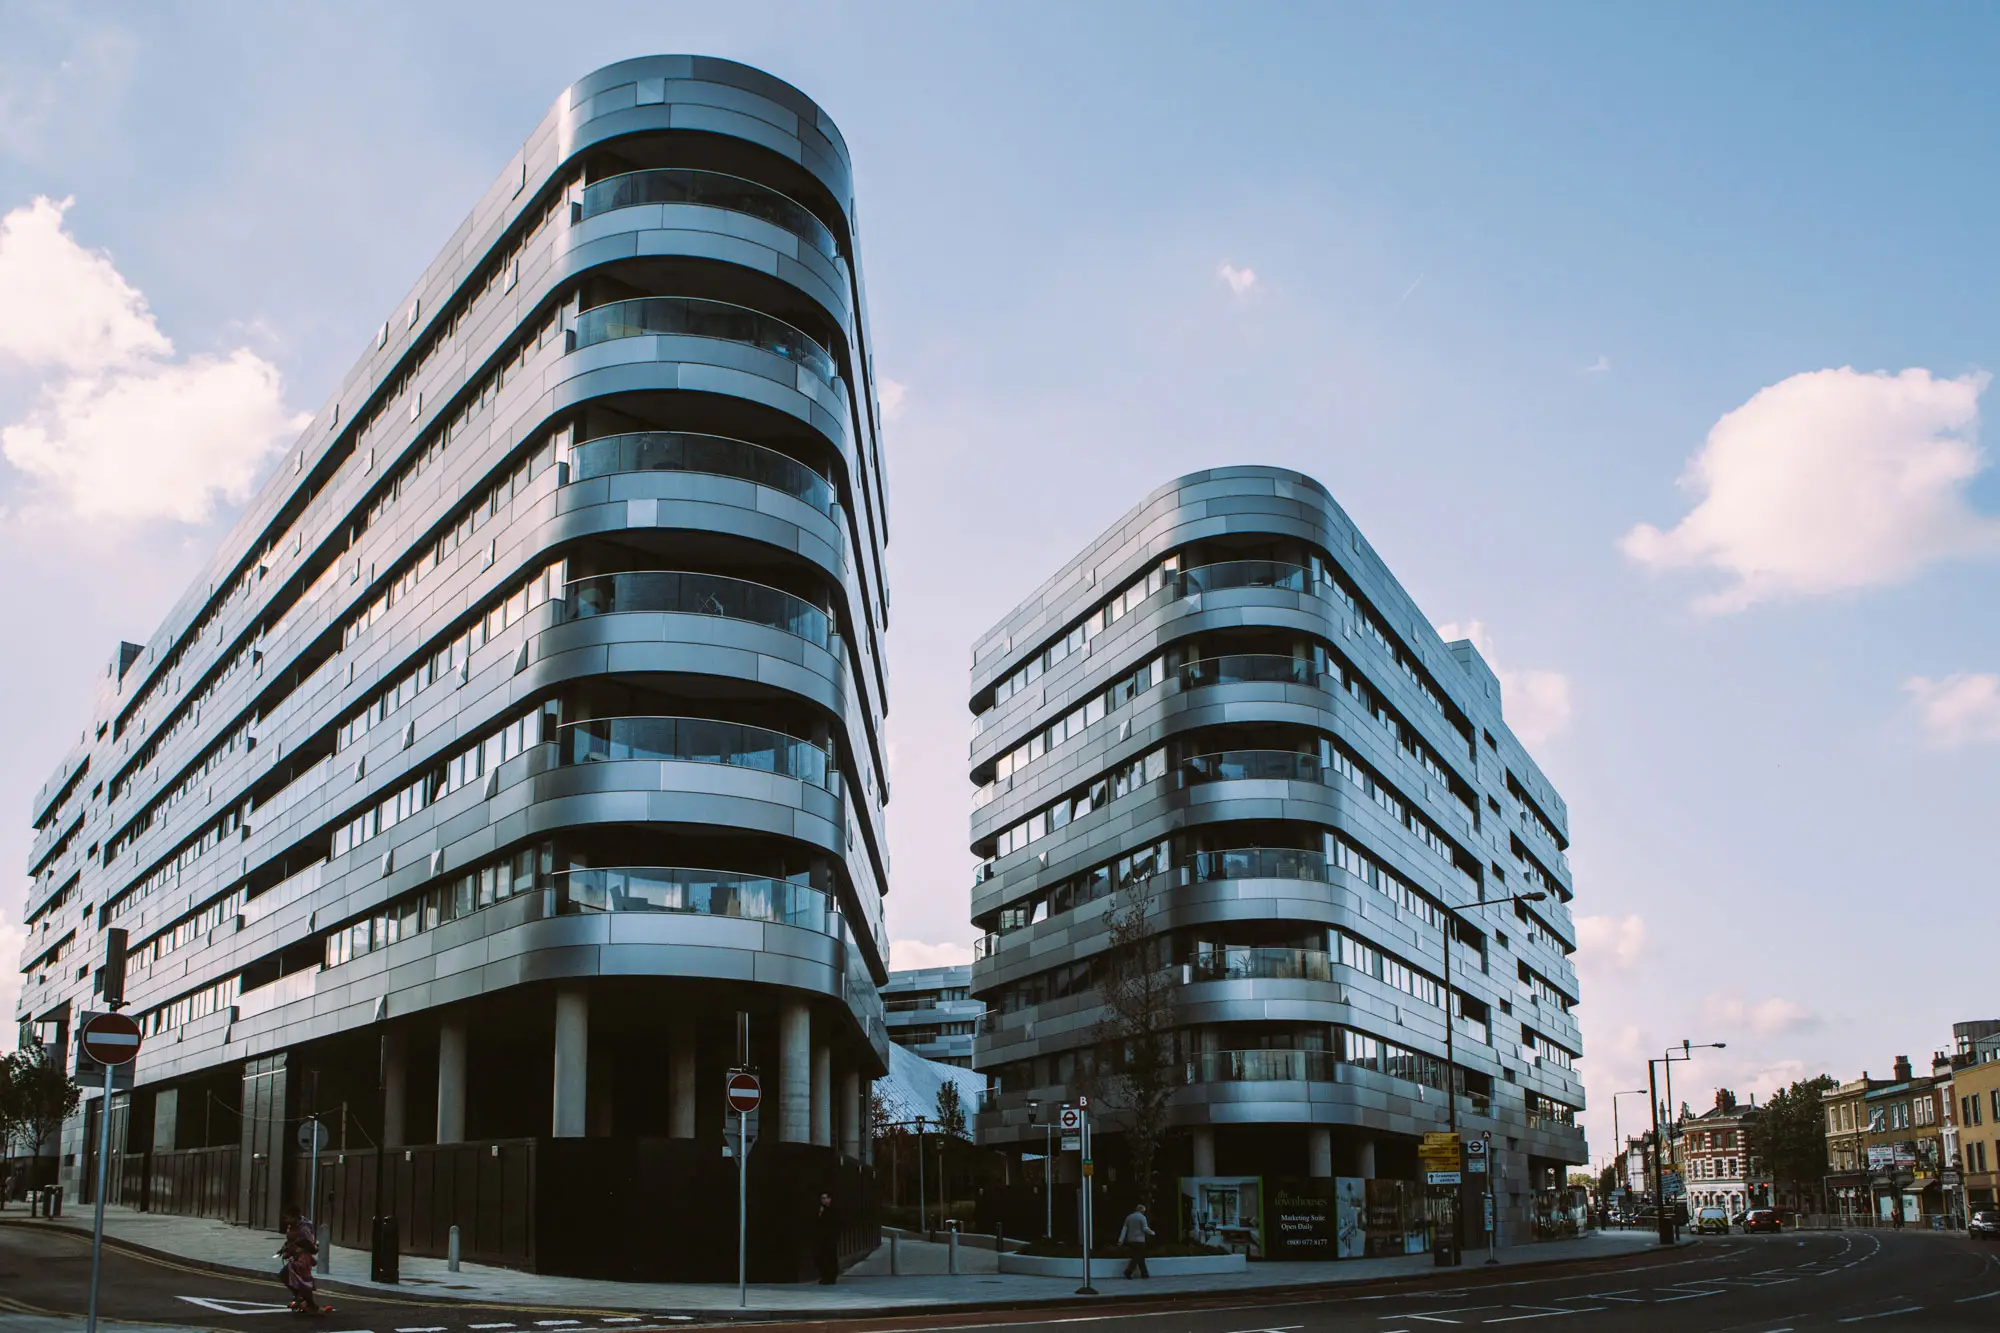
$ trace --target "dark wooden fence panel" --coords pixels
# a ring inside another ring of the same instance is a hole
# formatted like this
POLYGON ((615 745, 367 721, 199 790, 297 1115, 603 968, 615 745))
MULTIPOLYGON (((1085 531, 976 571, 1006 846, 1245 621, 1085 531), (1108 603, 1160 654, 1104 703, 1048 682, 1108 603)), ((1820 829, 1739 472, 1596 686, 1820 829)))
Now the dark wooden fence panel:
MULTIPOLYGON (((241 1155, 240 1146, 230 1146, 153 1152, 146 1156, 146 1206, 153 1212, 214 1218, 234 1223, 241 1220, 238 1214, 238 1173, 241 1155)), ((128 1183, 134 1173, 128 1169, 128 1183)))

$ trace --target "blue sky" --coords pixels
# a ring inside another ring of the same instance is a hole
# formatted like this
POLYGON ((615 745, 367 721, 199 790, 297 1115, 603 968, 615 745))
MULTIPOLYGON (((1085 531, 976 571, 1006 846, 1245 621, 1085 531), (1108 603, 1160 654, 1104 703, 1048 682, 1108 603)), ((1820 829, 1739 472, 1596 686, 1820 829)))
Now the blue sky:
POLYGON ((1762 1091, 1802 1071, 1853 1074, 1946 1045, 1952 1020, 1993 1015, 1993 882, 1983 852, 2000 774, 1999 504, 1977 440, 2000 303, 1991 237, 1996 18, 1982 7, 1630 7, 578 5, 64 6, 0 2, 0 270, 0 615, 19 627, 1 671, 0 767, 0 863, 23 863, 28 799, 84 720, 93 676, 118 638, 150 635, 292 414, 313 409, 566 82, 633 53, 688 50, 749 61, 801 86, 837 118, 854 153, 878 370, 901 389, 890 426, 894 935, 928 945, 965 944, 968 642, 1158 482, 1203 465, 1252 460, 1298 467, 1328 484, 1436 622, 1479 626, 1515 720, 1572 806, 1593 1148, 1608 1150, 1610 1090, 1644 1085, 1643 1056, 1683 1037, 1730 1042, 1682 1083, 1762 1091), (64 310, 108 298, 125 322, 112 350, 65 339, 64 310), (203 429, 147 429, 146 403, 195 394, 203 429), (90 396, 136 384, 123 416, 90 396))

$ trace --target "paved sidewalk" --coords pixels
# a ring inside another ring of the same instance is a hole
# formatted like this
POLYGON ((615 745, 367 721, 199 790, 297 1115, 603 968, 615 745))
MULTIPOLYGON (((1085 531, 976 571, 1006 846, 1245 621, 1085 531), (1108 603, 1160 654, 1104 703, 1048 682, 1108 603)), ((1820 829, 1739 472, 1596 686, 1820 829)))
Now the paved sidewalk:
MULTIPOLYGON (((889 1276, 887 1243, 844 1275, 840 1284, 752 1284, 748 1309, 761 1316, 823 1317, 886 1311, 1074 1301, 1075 1279, 997 1273, 992 1251, 960 1247, 961 1275, 945 1275, 945 1245, 904 1239, 898 1248, 902 1276, 889 1276)), ((566 1310, 642 1311, 715 1317, 738 1313, 735 1285, 640 1283, 544 1275, 466 1263, 454 1274, 443 1260, 403 1256, 399 1289, 368 1282, 365 1252, 336 1247, 324 1282, 358 1291, 398 1291, 403 1297, 514 1303, 566 1310)), ((107 1237, 203 1266, 267 1276, 273 1271, 277 1236, 211 1220, 143 1213, 113 1206, 106 1210, 107 1237)), ((1242 1273, 1129 1281, 1097 1279, 1104 1296, 1260 1291, 1414 1277, 1437 1272, 1430 1254, 1319 1263, 1265 1261, 1242 1273)), ((1592 1232, 1580 1238, 1509 1247, 1498 1252, 1501 1264, 1510 1266, 1631 1255, 1658 1247, 1650 1232, 1592 1232)), ((88 1231, 88 1216, 29 1221, 10 1211, 0 1221, 88 1231)), ((1484 1255, 1468 1254, 1465 1277, 1478 1272, 1484 1255)))

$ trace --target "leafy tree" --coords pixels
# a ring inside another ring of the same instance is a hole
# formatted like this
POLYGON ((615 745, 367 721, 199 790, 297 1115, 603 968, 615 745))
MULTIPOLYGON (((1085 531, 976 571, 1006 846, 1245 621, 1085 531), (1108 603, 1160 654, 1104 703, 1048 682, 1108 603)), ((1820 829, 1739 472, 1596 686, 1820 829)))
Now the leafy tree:
POLYGON ((1169 1103, 1186 1080, 1175 1046, 1179 1018, 1178 979, 1164 954, 1164 939, 1153 928, 1154 899, 1141 884, 1117 894, 1105 915, 1108 936, 1102 990, 1106 1015, 1099 1023, 1096 1036, 1111 1058, 1101 1059, 1094 1079, 1099 1097, 1124 1130, 1134 1193, 1139 1200, 1153 1199, 1157 1153, 1165 1133, 1169 1103))
POLYGON ((36 1044, 0 1059, 0 1139, 18 1141, 25 1147, 30 1159, 30 1185, 47 1141, 58 1133, 64 1121, 77 1110, 82 1094, 81 1088, 69 1077, 54 1047, 36 1044))
POLYGON ((949 1078, 939 1084, 935 1107, 940 1132, 953 1139, 964 1139, 968 1137, 966 1116, 961 1094, 956 1083, 949 1078))
POLYGON ((1817 1188, 1822 1183, 1827 1163, 1823 1093, 1836 1086, 1836 1080, 1825 1074, 1796 1083, 1775 1094, 1746 1123, 1746 1146, 1750 1157, 1760 1162, 1779 1191, 1799 1195, 1817 1188))

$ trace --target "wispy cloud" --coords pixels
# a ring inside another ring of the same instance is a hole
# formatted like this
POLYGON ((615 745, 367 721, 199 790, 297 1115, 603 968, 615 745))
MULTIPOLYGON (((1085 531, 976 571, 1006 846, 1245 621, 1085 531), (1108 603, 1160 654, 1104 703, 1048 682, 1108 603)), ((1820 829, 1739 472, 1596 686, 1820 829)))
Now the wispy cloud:
POLYGON ((1593 915, 1577 916, 1574 921, 1577 933, 1579 964, 1615 971, 1628 971, 1636 965, 1644 954, 1648 930, 1643 918, 1635 913, 1623 916, 1593 915))
POLYGON ((932 943, 914 940, 893 940, 890 947, 893 966, 899 970, 968 965, 974 960, 970 946, 954 942, 932 943))
POLYGON ((1783 997, 1771 997, 1757 1001, 1748 1001, 1739 995, 1713 992, 1704 997, 1700 1011, 1703 1022, 1713 1027, 1750 1032, 1760 1036, 1777 1036, 1816 1025, 1817 1016, 1804 1005, 1783 997))
POLYGON ((900 417, 908 397, 908 385, 892 379, 883 378, 877 384, 877 398, 884 423, 893 423, 900 417))
POLYGON ((1421 285, 1428 273, 1420 273, 1404 292, 1395 304, 1392 310, 1400 310, 1421 285))
POLYGON ((2000 742, 2000 675, 1960 672, 1935 681, 1918 675, 1905 681, 1903 687, 1911 698, 1921 732, 1930 744, 1944 749, 1971 744, 2000 742))
POLYGON ((1582 375, 1600 375, 1609 373, 1612 367, 1608 357, 1600 354, 1593 363, 1580 368, 1578 373, 1582 375))
POLYGON ((1247 267, 1239 267, 1227 261, 1223 261, 1217 268, 1217 275, 1231 290, 1238 297, 1246 296, 1258 281, 1258 276, 1254 269, 1247 267))
POLYGON ((1680 481, 1700 497, 1692 510, 1669 530, 1640 523, 1619 542, 1628 558, 1655 569, 1702 568, 1726 574, 1729 585, 1696 601, 1697 610, 1725 613, 1781 597, 1826 594, 1895 583, 1947 558, 2000 552, 2000 520, 1971 509, 1965 489, 1985 465, 1975 440, 1984 373, 1939 380, 1923 369, 1866 374, 1844 367, 1796 375, 1761 391, 1717 422, 1680 481))
POLYGON ((1564 673, 1546 669, 1522 669, 1503 667, 1495 651, 1493 638, 1480 620, 1463 623, 1447 623, 1435 627, 1444 640, 1469 639, 1492 668, 1502 687, 1503 716, 1514 733, 1525 743, 1535 745, 1551 739, 1567 729, 1573 713, 1571 681, 1564 673))

